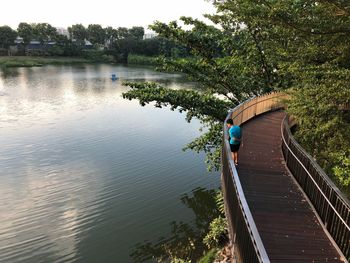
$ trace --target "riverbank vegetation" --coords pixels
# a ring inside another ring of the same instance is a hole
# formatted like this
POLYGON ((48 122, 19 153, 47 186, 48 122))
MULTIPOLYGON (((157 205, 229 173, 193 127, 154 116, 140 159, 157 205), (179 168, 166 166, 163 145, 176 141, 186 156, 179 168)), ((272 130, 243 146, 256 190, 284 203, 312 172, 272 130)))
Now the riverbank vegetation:
POLYGON ((165 38, 154 35, 146 36, 143 27, 136 26, 131 28, 126 28, 122 27, 116 28, 108 27, 104 28, 97 24, 90 24, 87 28, 80 24, 73 25, 64 32, 60 32, 49 24, 45 23, 30 24, 26 23, 20 23, 16 31, 7 26, 0 26, 0 54, 3 67, 7 66, 11 67, 18 66, 36 66, 51 63, 75 63, 80 59, 88 63, 100 62, 148 65, 153 66, 157 64, 155 57, 159 56, 176 58, 183 57, 188 55, 187 48, 172 41, 165 38), (21 58, 15 59, 11 57, 21 56, 21 58), (43 59, 44 56, 51 59, 43 59))
POLYGON ((214 2, 218 12, 213 15, 207 15, 214 25, 209 25, 189 17, 181 17, 179 21, 174 21, 167 24, 158 21, 150 27, 160 36, 188 48, 192 60, 162 58, 162 70, 176 71, 184 73, 201 85, 201 91, 169 91, 156 84, 127 83, 132 89, 123 96, 128 99, 138 99, 142 106, 153 101, 157 107, 169 106, 172 110, 186 111, 188 122, 194 117, 199 119, 207 129, 203 135, 192 142, 186 148, 207 153, 207 162, 210 168, 219 168, 222 132, 222 124, 227 111, 252 96, 278 90, 285 90, 291 94, 287 111, 295 117, 298 125, 295 136, 340 187, 347 191, 350 185, 350 137, 349 110, 345 106, 350 100, 350 3, 343 1, 260 1, 256 2, 245 0, 214 2))
POLYGON ((128 64, 131 65, 140 65, 153 66, 157 66, 160 64, 157 57, 140 55, 133 54, 129 54, 128 57, 128 64))
POLYGON ((58 65, 75 64, 88 63, 91 61, 90 60, 83 58, 61 57, 37 57, 17 56, 13 56, 9 57, 0 57, 0 67, 33 67, 47 65, 58 65))

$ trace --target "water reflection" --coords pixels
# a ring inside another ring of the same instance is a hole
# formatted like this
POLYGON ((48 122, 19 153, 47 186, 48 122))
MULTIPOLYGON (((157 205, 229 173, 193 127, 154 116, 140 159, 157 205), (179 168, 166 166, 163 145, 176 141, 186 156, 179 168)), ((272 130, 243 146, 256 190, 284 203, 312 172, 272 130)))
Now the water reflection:
POLYGON ((3 67, 1 68, 0 69, 0 81, 3 78, 14 77, 18 76, 20 73, 18 68, 11 68, 3 67))
POLYGON ((176 197, 196 187, 215 188, 219 183, 218 177, 208 175, 203 160, 205 156, 181 151, 182 146, 198 135, 199 121, 188 125, 181 114, 165 109, 156 109, 149 105, 141 108, 137 101, 123 100, 120 95, 129 88, 121 85, 124 79, 131 81, 145 79, 158 82, 177 88, 186 88, 189 83, 182 83, 181 76, 156 72, 148 69, 103 65, 88 65, 84 66, 50 66, 39 68, 17 68, 0 74, 0 174, 0 262, 36 262, 119 262, 128 263, 132 261, 129 255, 134 243, 167 233, 167 222, 174 220, 185 223, 174 223, 173 228, 193 228, 192 224, 201 226, 200 222, 186 223, 193 218, 193 209, 201 203, 192 204, 190 197, 183 196, 182 202, 192 209, 185 209, 176 197), (112 82, 109 77, 112 72, 117 74, 122 80, 112 82))
POLYGON ((55 252, 51 252, 57 259, 66 257, 72 259, 76 257, 77 236, 82 231, 86 231, 82 222, 92 218, 97 212, 96 207, 92 208, 85 205, 99 198, 101 182, 94 180, 94 176, 91 172, 97 169, 90 164, 83 164, 78 162, 70 165, 69 170, 62 169, 59 165, 48 164, 34 167, 28 164, 13 174, 23 174, 23 179, 19 181, 11 177, 0 177, 2 200, 0 204, 0 218, 1 224, 0 228, 1 238, 0 259, 9 262, 33 261, 42 262, 41 255, 45 254, 48 249, 54 248, 55 252), (32 255, 31 250, 36 246, 36 256, 32 255), (82 181, 95 182, 87 184, 82 181), (13 209, 8 209, 10 204, 13 209))
POLYGON ((162 237, 156 242, 144 241, 146 242, 136 244, 131 256, 135 262, 144 262, 152 259, 158 262, 168 262, 174 258, 178 258, 191 260, 191 262, 196 262, 203 254, 206 248, 203 243, 203 239, 208 231, 209 225, 211 221, 219 216, 220 212, 217 207, 215 199, 217 190, 211 189, 197 188, 191 191, 191 194, 186 194, 181 197, 181 202, 194 213, 195 219, 191 222, 187 223, 174 221, 170 223, 170 234, 166 237, 162 237))

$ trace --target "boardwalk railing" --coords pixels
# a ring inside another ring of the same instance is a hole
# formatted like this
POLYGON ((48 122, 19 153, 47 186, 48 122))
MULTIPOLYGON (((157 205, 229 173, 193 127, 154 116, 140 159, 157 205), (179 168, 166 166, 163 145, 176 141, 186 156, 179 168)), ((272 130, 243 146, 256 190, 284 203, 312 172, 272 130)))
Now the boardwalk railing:
POLYGON ((286 116, 281 126, 282 138, 282 150, 287 166, 298 182, 310 200, 327 230, 340 249, 347 260, 350 261, 350 202, 339 190, 309 154, 296 142, 291 133, 289 124, 289 120, 286 116))
MULTIPOLYGON (((253 263, 257 262, 268 263, 270 262, 254 221, 245 197, 243 191, 236 168, 231 157, 228 139, 228 132, 225 123, 224 128, 224 132, 222 156, 222 183, 225 205, 226 216, 228 220, 230 239, 233 244, 233 252, 237 262, 246 262, 253 263)), ((283 107, 280 101, 285 95, 282 93, 272 93, 262 96, 253 98, 239 105, 228 114, 227 119, 232 118, 235 124, 240 125, 257 115, 283 107)))

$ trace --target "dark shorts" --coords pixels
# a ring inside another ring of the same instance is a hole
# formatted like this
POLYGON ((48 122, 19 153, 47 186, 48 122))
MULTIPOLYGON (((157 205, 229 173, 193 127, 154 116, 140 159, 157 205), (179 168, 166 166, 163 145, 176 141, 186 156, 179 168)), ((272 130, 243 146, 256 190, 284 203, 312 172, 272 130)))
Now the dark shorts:
POLYGON ((238 152, 239 148, 240 148, 240 144, 230 144, 231 153, 232 152, 238 152))

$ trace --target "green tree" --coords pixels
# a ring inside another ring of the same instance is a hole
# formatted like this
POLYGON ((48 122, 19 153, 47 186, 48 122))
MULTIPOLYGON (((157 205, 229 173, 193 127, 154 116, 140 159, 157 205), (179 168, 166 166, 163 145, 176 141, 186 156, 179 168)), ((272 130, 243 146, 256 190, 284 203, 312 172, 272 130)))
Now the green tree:
POLYGON ((1 26, 0 29, 0 47, 7 49, 12 45, 14 44, 14 40, 15 40, 17 36, 17 32, 12 29, 11 27, 7 26, 1 26))
POLYGON ((108 47, 109 49, 113 43, 118 39, 118 30, 111 27, 107 27, 106 29, 105 27, 106 40, 108 47))
POLYGON ((78 45, 83 46, 85 42, 85 39, 87 39, 87 35, 88 36, 86 28, 81 24, 75 24, 68 28, 68 29, 70 36, 71 39, 76 41, 78 45))
POLYGON ((174 59, 162 58, 163 70, 175 71, 184 73, 191 79, 199 83, 200 91, 172 91, 159 86, 144 84, 128 84, 132 89, 124 94, 125 99, 139 99, 142 104, 149 103, 155 101, 157 106, 170 105, 173 110, 187 111, 187 121, 196 116, 208 130, 204 134, 185 147, 187 149, 206 152, 209 169, 214 168, 219 169, 222 131, 222 123, 228 110, 249 97, 273 90, 280 89, 285 85, 274 71, 274 64, 270 61, 261 58, 260 54, 264 54, 248 30, 241 27, 231 27, 223 30, 188 17, 180 18, 184 24, 193 28, 185 31, 176 21, 169 24, 157 22, 150 27, 162 37, 188 48, 192 57, 188 59, 174 59))
POLYGON ((350 66, 350 3, 346 1, 259 1, 253 4, 242 1, 227 1, 218 5, 218 9, 222 11, 221 15, 214 16, 217 21, 228 23, 234 21, 245 24, 249 28, 258 30, 262 48, 267 59, 277 62, 275 67, 284 78, 291 82, 292 91, 288 109, 289 113, 295 116, 298 126, 296 134, 297 139, 335 181, 344 188, 349 188, 350 182, 349 152, 350 146, 349 127, 349 113, 341 105, 349 103, 350 97, 349 72, 350 66))
POLYGON ((117 28, 118 36, 116 40, 112 43, 110 52, 109 53, 114 56, 116 60, 121 62, 127 64, 129 52, 130 53, 134 51, 138 48, 140 41, 142 41, 143 35, 144 35, 144 31, 143 27, 134 27, 130 29, 129 29, 121 27, 117 28))
MULTIPOLYGON (((285 1, 265 0, 258 1, 240 0, 229 0, 225 1, 216 1, 217 14, 206 16, 217 26, 209 26, 197 20, 185 17, 181 18, 182 22, 193 29, 185 31, 176 21, 168 24, 157 22, 150 27, 161 36, 187 47, 192 55, 192 59, 163 59, 163 69, 182 72, 202 85, 202 89, 197 96, 212 96, 223 98, 231 108, 252 95, 257 95, 274 90, 293 88, 292 99, 289 103, 289 112, 295 116, 299 124, 296 136, 328 172, 335 175, 337 181, 345 187, 349 186, 349 119, 348 112, 340 106, 349 102, 349 81, 345 76, 349 76, 350 60, 350 2, 341 0, 329 1, 299 1, 289 0, 285 1)), ((156 89, 147 85, 131 85, 132 90, 123 95, 127 98, 138 98, 143 104, 156 101, 156 105, 171 105, 182 110, 203 112, 202 104, 192 103, 188 104, 188 99, 192 96, 191 92, 178 98, 177 91, 168 91, 165 97, 163 88, 156 89)), ((209 126, 209 131, 189 145, 191 149, 209 151, 209 159, 218 161, 220 145, 220 122, 207 112, 198 117, 204 124, 209 126)))
POLYGON ((105 29, 103 29, 101 25, 95 24, 90 24, 87 29, 87 37, 91 42, 92 43, 98 45, 105 45, 106 33, 105 29))
POLYGON ((144 28, 142 27, 132 27, 132 28, 128 30, 128 35, 131 37, 135 38, 137 40, 142 40, 144 35, 144 28))
POLYGON ((33 36, 39 41, 43 44, 44 43, 51 40, 55 40, 57 37, 58 33, 56 28, 47 23, 37 23, 39 24, 34 24, 32 25, 33 31, 33 36))
POLYGON ((31 24, 25 23, 23 22, 19 24, 17 30, 19 36, 23 38, 24 45, 28 45, 33 38, 34 36, 34 30, 31 24))
POLYGON ((68 56, 78 56, 82 55, 82 48, 81 46, 74 43, 66 36, 62 35, 58 35, 56 39, 57 43, 57 47, 58 46, 63 50, 63 54, 61 55, 68 56))
POLYGON ((117 30, 117 35, 118 37, 116 38, 121 39, 128 37, 129 33, 128 29, 124 27, 119 27, 117 30))
POLYGON ((288 109, 289 113, 296 117, 297 124, 296 138, 304 147, 336 182, 345 189, 350 186, 350 114, 349 109, 345 111, 342 106, 350 102, 350 70, 346 69, 337 69, 324 64, 322 72, 320 67, 316 67, 312 75, 310 68, 308 71, 308 79, 303 79, 300 86, 291 91, 292 98, 289 102, 288 109), (324 72, 326 69, 328 73, 324 72))

